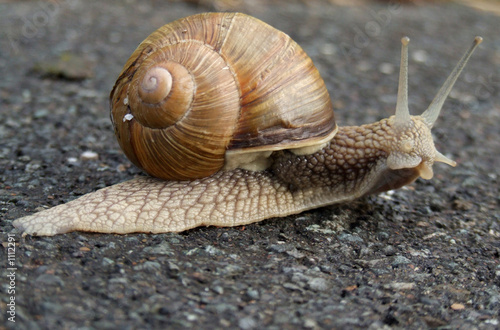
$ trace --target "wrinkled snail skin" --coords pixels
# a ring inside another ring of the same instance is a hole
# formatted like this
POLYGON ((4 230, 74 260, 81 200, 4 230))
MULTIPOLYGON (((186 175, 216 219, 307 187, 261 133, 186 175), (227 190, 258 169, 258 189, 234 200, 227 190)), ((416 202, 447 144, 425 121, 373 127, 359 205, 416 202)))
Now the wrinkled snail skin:
POLYGON ((391 130, 385 121, 363 127, 341 127, 333 141, 315 154, 299 156, 287 151, 279 152, 274 156, 272 168, 266 171, 258 172, 240 169, 219 172, 209 177, 192 181, 175 182, 146 177, 141 177, 85 195, 76 200, 15 221, 14 225, 29 234, 44 235, 53 235, 77 230, 110 233, 149 232, 156 233, 181 231, 204 225, 223 226, 232 226, 248 224, 272 217, 280 217, 331 204, 351 200, 370 193, 379 191, 381 187, 391 189, 413 181, 418 177, 418 172, 412 169, 391 171, 384 163, 388 152, 381 150, 386 146, 375 141, 387 140, 387 135, 391 130), (360 137, 360 129, 371 132, 375 138, 356 144, 355 139, 360 137), (404 182, 393 181, 393 177, 400 177, 404 182), (338 153, 343 147, 345 152, 338 153), (378 136, 377 132, 386 134, 378 136), (290 181, 294 177, 298 181, 290 181))
MULTIPOLYGON (((242 120, 231 134, 239 137, 232 141, 226 137, 227 131, 217 137, 224 141, 223 148, 228 150, 225 155, 217 151, 216 166, 208 166, 211 157, 204 152, 212 147, 201 146, 203 167, 210 168, 210 173, 199 178, 197 173, 183 172, 182 166, 178 170, 180 177, 189 179, 165 180, 149 177, 139 177, 83 196, 75 200, 14 221, 13 225, 25 233, 33 235, 52 235, 75 231, 115 233, 149 232, 153 233, 178 232, 200 226, 234 226, 247 224, 274 217, 282 217, 318 207, 352 200, 367 195, 398 188, 414 181, 419 177, 432 179, 434 162, 442 162, 452 166, 457 164, 436 150, 431 132, 445 100, 473 51, 483 40, 477 36, 472 46, 462 58, 427 109, 420 116, 411 116, 408 109, 407 83, 408 69, 408 38, 403 38, 396 114, 379 122, 358 126, 336 127, 328 94, 312 63, 290 39, 261 22, 242 14, 207 14, 181 20, 160 29, 139 46, 125 67, 111 94, 112 118, 121 147, 133 163, 150 172, 142 159, 143 155, 158 153, 158 139, 166 133, 161 132, 162 121, 178 121, 172 126, 181 128, 180 136, 190 130, 194 138, 203 138, 192 125, 177 122, 186 117, 176 109, 165 118, 150 106, 146 109, 153 117, 146 116, 130 105, 137 96, 153 104, 158 98, 156 84, 165 82, 161 92, 175 95, 179 80, 182 89, 189 89, 193 83, 189 77, 180 79, 174 75, 187 70, 170 61, 154 67, 150 74, 137 71, 141 57, 147 62, 156 56, 151 45, 160 42, 161 46, 179 43, 176 35, 184 35, 185 24, 198 26, 182 47, 198 47, 200 34, 213 41, 209 49, 218 49, 222 55, 225 45, 245 58, 251 58, 231 36, 236 33, 236 37, 253 29, 269 35, 272 45, 279 39, 287 51, 274 50, 279 56, 270 58, 270 65, 259 72, 250 87, 243 84, 238 92, 238 114, 219 115, 213 120, 242 120), (264 89, 261 84, 272 88, 273 76, 268 76, 282 60, 297 51, 301 60, 289 70, 304 70, 309 74, 296 85, 285 79, 283 87, 264 89), (314 116, 305 115, 293 105, 301 102, 296 93, 313 85, 318 94, 312 95, 307 89, 303 108, 313 104, 314 116), (282 99, 284 90, 292 91, 291 110, 284 106, 288 100, 282 99), (306 138, 316 130, 306 118, 319 125, 319 135, 306 138), (145 132, 153 146, 137 138, 145 132), (264 95, 261 100, 251 93, 258 88, 264 95), (238 28, 238 20, 253 28, 238 28), (265 111, 271 105, 277 108, 279 113, 265 111), (139 145, 147 149, 144 154, 135 148, 139 145), (252 126, 256 123, 265 127, 260 131, 252 126), (134 79, 139 80, 143 90, 139 91, 134 79), (265 141, 261 146, 255 143, 259 140, 265 141), (286 138, 287 128, 292 136, 286 138), (257 117, 248 118, 251 112, 257 117), (212 30, 213 19, 217 22, 212 30)), ((191 106, 197 103, 205 104, 206 93, 186 97, 175 97, 181 104, 188 105, 189 112, 196 112, 191 106)), ((249 72, 263 69, 243 68, 240 76, 228 69, 221 73, 237 80, 249 72)), ((214 52, 208 51, 218 66, 225 67, 214 52)), ((154 173, 162 171, 160 162, 150 167, 154 173)), ((176 142, 174 148, 193 150, 176 142)), ((170 107, 161 101, 162 109, 170 107)), ((204 111, 197 118, 207 116, 204 111)), ((174 162, 183 157, 174 156, 174 162)))
MULTIPOLYGON (((88 194, 70 202, 15 221, 14 225, 26 233, 37 235, 53 235, 77 230, 108 233, 154 232, 177 232, 204 225, 223 226, 234 226, 247 224, 273 217, 280 217, 331 204, 348 201, 369 194, 398 188, 413 181, 420 176, 416 168, 389 169, 387 165, 388 154, 398 153, 399 142, 416 131, 409 128, 407 133, 392 128, 393 117, 373 124, 350 127, 341 127, 332 141, 316 153, 309 155, 297 155, 289 151, 281 151, 273 154, 273 164, 269 170, 258 172, 240 169, 219 172, 209 177, 192 181, 165 181, 148 177, 141 177, 88 194)), ((427 145, 431 137, 428 129, 419 117, 412 117, 413 122, 420 123, 423 132, 418 134, 415 145, 427 145)), ((433 143, 431 150, 414 150, 434 162, 433 143)))

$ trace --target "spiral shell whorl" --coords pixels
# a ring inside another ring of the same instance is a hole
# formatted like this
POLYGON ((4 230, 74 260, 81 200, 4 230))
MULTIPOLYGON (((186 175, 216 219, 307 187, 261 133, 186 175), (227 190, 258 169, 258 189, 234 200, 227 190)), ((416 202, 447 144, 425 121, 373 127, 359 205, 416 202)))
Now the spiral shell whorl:
POLYGON ((231 70, 227 70, 227 62, 213 48, 195 40, 189 40, 168 44, 164 44, 153 35, 146 46, 141 45, 131 57, 135 59, 124 71, 117 82, 111 96, 113 122, 120 145, 129 159, 152 176, 170 180, 185 180, 208 176, 223 167, 225 160, 225 152, 234 132, 240 112, 234 110, 239 108, 239 90, 231 70), (154 75, 164 75, 167 70, 172 79, 170 92, 162 99, 162 79, 154 75), (158 86, 158 91, 148 92, 158 86), (121 98, 129 100, 120 102, 121 98))
POLYGON ((194 98, 194 92, 195 88, 193 78, 188 70, 181 64, 163 59, 162 56, 153 56, 145 61, 134 77, 130 85, 129 98, 131 113, 142 125, 151 128, 166 128, 176 123, 190 108, 194 98))
POLYGON ((154 104, 162 102, 166 98, 170 92, 172 85, 172 77, 169 71, 164 68, 159 66, 151 69, 145 74, 139 86, 139 95, 143 101, 150 104, 154 104))

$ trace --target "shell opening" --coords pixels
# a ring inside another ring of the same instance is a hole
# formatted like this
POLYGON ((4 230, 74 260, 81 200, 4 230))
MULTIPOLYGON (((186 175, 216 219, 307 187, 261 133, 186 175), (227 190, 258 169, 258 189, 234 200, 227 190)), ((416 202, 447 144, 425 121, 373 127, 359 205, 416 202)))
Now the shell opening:
POLYGON ((142 100, 147 103, 152 104, 156 104, 161 102, 167 97, 171 90, 172 86, 172 77, 169 71, 162 67, 154 67, 147 71, 143 78, 139 87, 139 95, 142 100))

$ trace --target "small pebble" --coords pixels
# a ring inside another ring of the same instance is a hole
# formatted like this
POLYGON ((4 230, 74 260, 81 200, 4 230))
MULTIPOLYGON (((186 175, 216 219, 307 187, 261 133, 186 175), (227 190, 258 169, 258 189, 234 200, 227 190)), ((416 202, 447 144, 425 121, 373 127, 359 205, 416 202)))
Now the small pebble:
POLYGON ((251 317, 244 317, 239 320, 238 324, 241 329, 252 329, 256 328, 257 324, 255 320, 251 317))
POLYGON ((393 64, 389 63, 382 63, 379 67, 379 71, 384 74, 388 75, 392 75, 393 74, 395 69, 393 64))
POLYGON ((362 243, 364 242, 362 238, 356 235, 354 235, 346 233, 342 233, 337 237, 341 240, 350 242, 355 243, 362 243))
POLYGON ((465 309, 465 306, 463 304, 459 303, 455 303, 451 305, 451 309, 456 310, 461 310, 465 309))
POLYGON ((60 277, 55 275, 49 274, 41 274, 43 275, 38 276, 35 280, 36 285, 43 286, 43 287, 50 286, 55 286, 64 287, 65 283, 60 277))
POLYGON ((255 289, 251 288, 249 288, 248 290, 247 288, 246 296, 252 300, 258 300, 260 297, 259 291, 255 289))
POLYGON ((412 59, 417 62, 422 63, 423 63, 427 62, 428 58, 428 55, 426 51, 424 50, 417 50, 413 52, 413 54, 412 59))
POLYGON ((209 254, 212 255, 223 255, 225 254, 224 251, 221 250, 211 245, 209 245, 205 247, 205 251, 209 254))
POLYGON ((410 283, 402 282, 394 282, 384 285, 384 288, 388 289, 399 290, 410 290, 414 288, 415 287, 415 283, 409 282, 410 283))
POLYGON ((99 156, 98 153, 91 151, 85 151, 80 155, 80 159, 85 161, 96 160, 100 157, 99 156))
POLYGON ((27 103, 31 101, 32 97, 31 95, 32 95, 30 90, 23 90, 22 93, 23 102, 27 103))
POLYGON ((365 72, 371 70, 372 66, 368 61, 360 60, 356 66, 356 69, 361 72, 365 72))
POLYGON ((337 52, 337 48, 334 44, 330 43, 324 43, 320 48, 321 55, 322 54, 327 56, 331 56, 336 54, 337 52))
POLYGON ((48 109, 40 109, 36 111, 35 112, 33 116, 34 118, 39 119, 46 117, 50 114, 49 113, 48 109))
POLYGON ((391 264, 393 267, 405 264, 410 264, 411 262, 408 258, 401 256, 397 256, 393 258, 393 260, 391 264))
POLYGON ((156 255, 174 255, 174 253, 172 249, 169 244, 170 243, 164 242, 154 246, 144 248, 144 252, 149 254, 156 255))
POLYGON ((309 319, 305 319, 303 324, 305 328, 310 328, 314 329, 319 327, 318 326, 317 322, 313 319, 307 318, 309 319))
POLYGON ((144 263, 140 264, 137 265, 133 267, 134 271, 143 271, 151 273, 155 273, 157 271, 161 270, 161 266, 160 263, 153 261, 145 261, 144 263))
POLYGON ((223 287, 219 286, 215 286, 211 288, 213 291, 220 295, 221 295, 225 292, 224 291, 223 287))
POLYGON ((388 245, 383 248, 383 253, 387 256, 392 256, 396 253, 396 249, 392 245, 388 245))
POLYGON ((102 266, 114 265, 113 264, 115 263, 114 260, 110 259, 111 258, 104 257, 102 260, 102 266))
POLYGON ((308 284, 311 290, 320 292, 328 290, 329 286, 328 282, 323 278, 317 277, 318 278, 314 278, 308 281, 308 284))

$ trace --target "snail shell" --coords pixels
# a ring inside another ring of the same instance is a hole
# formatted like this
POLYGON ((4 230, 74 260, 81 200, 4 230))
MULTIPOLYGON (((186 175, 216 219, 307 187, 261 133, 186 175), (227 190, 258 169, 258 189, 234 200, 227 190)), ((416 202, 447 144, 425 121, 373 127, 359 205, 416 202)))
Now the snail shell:
POLYGON ((261 169, 267 167, 266 156, 277 150, 292 149, 297 153, 309 153, 318 149, 335 135, 336 127, 332 106, 326 87, 312 61, 297 43, 284 33, 255 18, 239 13, 205 13, 184 18, 161 27, 140 44, 126 63, 110 95, 112 120, 119 143, 126 156, 137 166, 153 176, 169 180, 189 180, 208 176, 220 170, 240 167, 252 169, 261 169))

